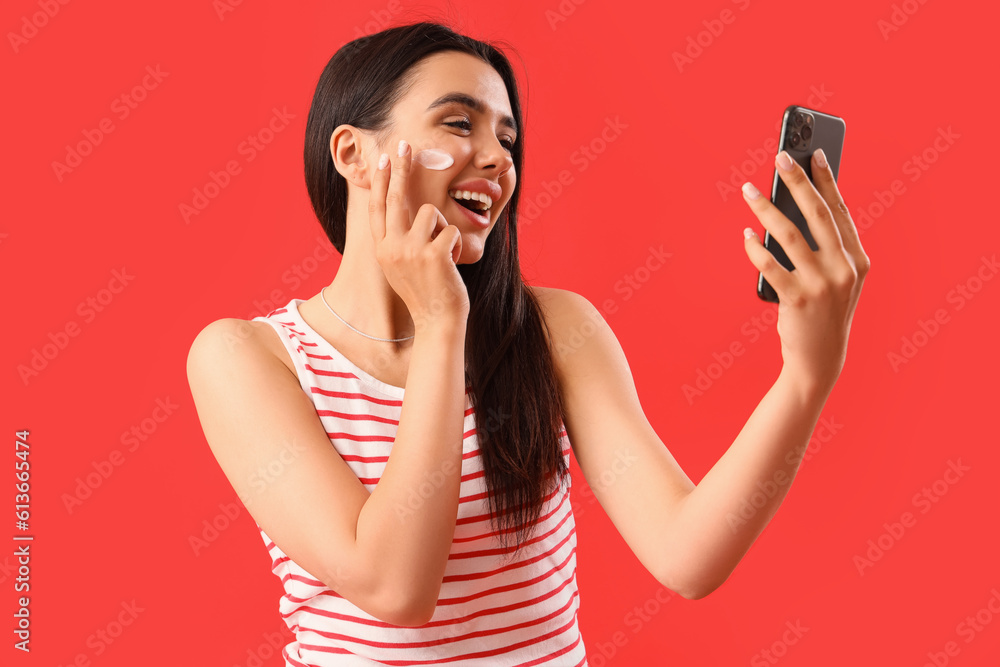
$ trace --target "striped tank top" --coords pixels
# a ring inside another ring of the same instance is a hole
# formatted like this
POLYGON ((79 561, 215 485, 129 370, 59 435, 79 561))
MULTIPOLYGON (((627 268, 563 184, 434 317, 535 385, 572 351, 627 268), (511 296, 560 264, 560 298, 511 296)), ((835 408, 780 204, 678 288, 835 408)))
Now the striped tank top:
MULTIPOLYGON (((278 611, 296 638, 282 648, 286 667, 333 667, 383 665, 443 665, 462 667, 548 666, 587 667, 586 651, 578 625, 579 598, 576 575, 576 528, 569 494, 571 481, 567 473, 546 500, 533 536, 514 560, 501 563, 503 554, 490 521, 473 409, 467 388, 460 498, 455 532, 436 608, 430 622, 418 627, 399 626, 379 620, 336 593, 289 558, 257 524, 272 561, 271 569, 284 585, 278 611)), ((373 491, 391 453, 405 390, 378 380, 347 359, 303 320, 298 308, 303 299, 292 299, 287 305, 252 319, 266 322, 276 330, 294 364, 302 390, 310 397, 332 444, 369 492, 373 491)), ((568 468, 570 445, 563 421, 560 441, 568 468)))

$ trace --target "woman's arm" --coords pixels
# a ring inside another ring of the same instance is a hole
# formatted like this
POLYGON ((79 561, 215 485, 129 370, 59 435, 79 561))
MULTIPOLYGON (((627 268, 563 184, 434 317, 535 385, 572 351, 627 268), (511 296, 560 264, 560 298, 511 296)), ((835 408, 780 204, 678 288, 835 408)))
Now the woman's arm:
POLYGON ((784 370, 760 402, 730 447, 678 506, 670 531, 680 537, 670 571, 686 571, 688 584, 702 597, 720 586, 733 571, 777 511, 789 490, 828 395, 809 389, 784 370))
POLYGON ((284 552, 311 575, 365 611, 386 622, 407 626, 426 624, 436 604, 453 537, 459 499, 465 407, 464 325, 419 328, 413 346, 401 416, 391 455, 378 485, 370 494, 334 447, 309 397, 302 391, 298 378, 269 348, 282 345, 277 339, 269 346, 262 337, 276 335, 269 325, 259 324, 246 336, 247 323, 229 318, 210 323, 194 340, 186 363, 189 383, 206 439, 227 478, 256 522, 284 552), (432 479, 436 490, 428 495, 422 486, 432 479))
POLYGON ((379 482, 361 511, 357 525, 357 539, 359 546, 373 562, 379 561, 389 584, 406 593, 412 604, 414 624, 424 624, 430 620, 436 607, 454 535, 458 512, 462 470, 465 411, 465 347, 466 325, 463 321, 417 328, 407 373, 405 392, 398 428, 391 455, 379 482), (425 490, 429 482, 434 489, 429 493, 425 490))
POLYGON ((781 373, 728 450, 697 486, 692 483, 645 418, 623 349, 597 309, 585 297, 563 290, 539 290, 540 301, 553 336, 552 349, 564 399, 565 423, 574 452, 591 490, 638 559, 659 582, 690 600, 706 596, 726 579, 772 517, 785 496, 822 409, 844 363, 850 325, 869 262, 829 169, 814 161, 815 188, 798 165, 791 171, 778 170, 804 213, 820 249, 813 253, 797 228, 768 201, 759 197, 746 199, 769 232, 779 241, 797 267, 794 273, 786 271, 752 234, 744 240, 749 257, 780 295, 778 326, 783 362, 781 373), (767 500, 743 520, 744 501, 761 503, 758 490, 767 500))
POLYGON ((859 235, 821 150, 812 155, 813 183, 800 165, 783 152, 776 157, 777 171, 806 218, 819 250, 812 251, 799 229, 749 182, 744 185, 744 199, 770 234, 781 244, 796 268, 791 272, 780 265, 750 229, 745 230, 745 250, 753 263, 775 289, 780 299, 778 325, 783 363, 779 377, 757 407, 731 447, 681 504, 674 519, 674 530, 687 537, 681 558, 690 559, 675 566, 691 574, 698 589, 709 592, 720 585, 730 574, 779 507, 790 486, 823 407, 843 367, 853 315, 871 262, 861 247, 859 235))

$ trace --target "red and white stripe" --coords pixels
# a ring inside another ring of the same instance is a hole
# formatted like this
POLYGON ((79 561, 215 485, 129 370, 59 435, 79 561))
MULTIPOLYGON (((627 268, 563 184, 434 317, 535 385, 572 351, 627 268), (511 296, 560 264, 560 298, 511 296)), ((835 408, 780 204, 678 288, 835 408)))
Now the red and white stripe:
MULTIPOLYGON (((578 625, 579 596, 576 577, 576 532, 570 497, 571 479, 567 473, 547 498, 533 535, 514 562, 502 564, 502 552, 490 522, 474 413, 467 387, 460 500, 455 533, 435 614, 427 624, 414 628, 397 626, 378 620, 320 582, 296 564, 260 529, 261 534, 272 560, 272 572, 281 579, 285 592, 279 603, 280 614, 297 638, 282 649, 286 665, 297 667, 331 667, 383 665, 447 665, 455 667, 546 666, 587 667, 586 652, 578 625)), ((334 447, 370 492, 378 483, 391 451, 402 407, 403 389, 381 382, 355 365, 307 325, 297 309, 303 299, 292 299, 286 306, 254 319, 274 326, 294 362, 302 389, 309 395, 334 447)), ((570 446, 564 423, 561 437, 564 458, 569 466, 570 446)))

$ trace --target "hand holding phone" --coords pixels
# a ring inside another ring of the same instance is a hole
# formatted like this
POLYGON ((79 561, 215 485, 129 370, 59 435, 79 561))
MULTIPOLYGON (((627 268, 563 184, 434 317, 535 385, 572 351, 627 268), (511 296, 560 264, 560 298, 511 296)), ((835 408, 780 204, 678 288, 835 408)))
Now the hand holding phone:
MULTIPOLYGON (((750 260, 759 271, 758 294, 766 300, 768 288, 780 299, 777 326, 784 364, 779 379, 790 384, 804 398, 825 400, 838 378, 844 363, 852 319, 871 262, 861 245, 857 229, 841 196, 835 177, 839 162, 825 161, 812 149, 802 149, 803 143, 816 134, 819 119, 814 115, 811 127, 804 115, 799 122, 791 121, 783 125, 783 149, 776 158, 777 173, 770 202, 749 181, 743 185, 744 199, 765 229, 770 243, 765 247, 750 227, 746 228, 745 249, 750 260), (807 211, 807 220, 799 210, 807 211), (798 159, 804 156, 805 166, 798 159)), ((827 124, 822 126, 825 138, 833 137, 832 146, 838 159, 843 127, 841 120, 840 140, 827 124)))

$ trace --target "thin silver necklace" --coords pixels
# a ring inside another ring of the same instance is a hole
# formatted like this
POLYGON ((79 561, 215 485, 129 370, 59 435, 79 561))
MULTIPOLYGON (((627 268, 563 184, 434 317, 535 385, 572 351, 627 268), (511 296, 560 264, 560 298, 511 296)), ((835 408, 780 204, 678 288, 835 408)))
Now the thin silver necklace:
POLYGON ((380 338, 366 334, 356 329, 334 311, 325 298, 325 287, 321 292, 321 298, 331 312, 342 322, 348 327, 359 334, 373 340, 384 342, 400 342, 414 338, 415 334, 407 337, 394 339, 380 338))

